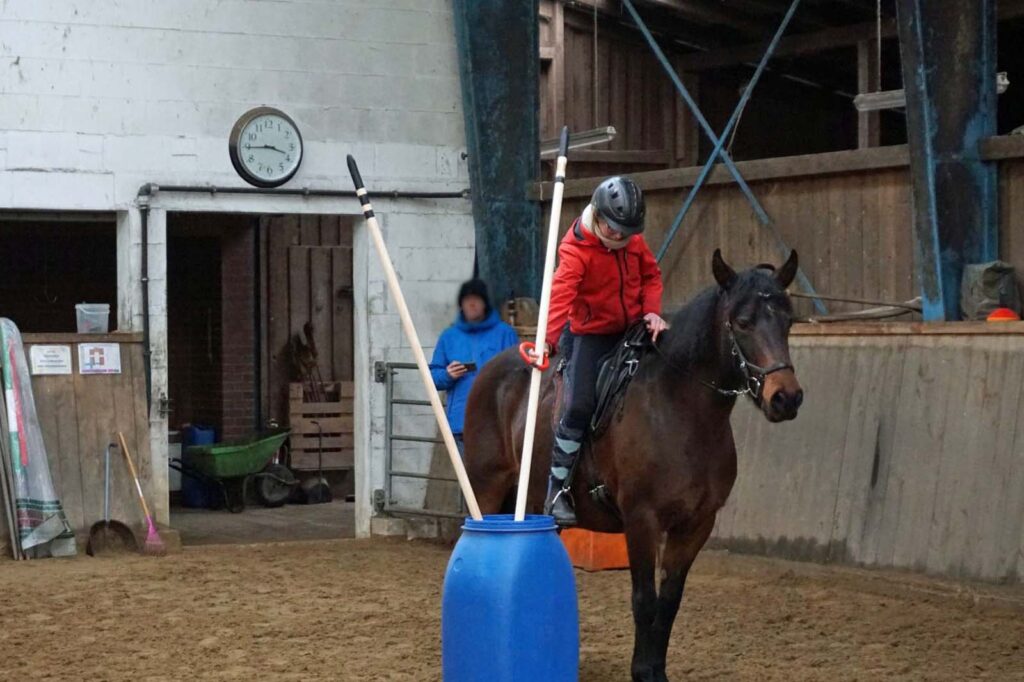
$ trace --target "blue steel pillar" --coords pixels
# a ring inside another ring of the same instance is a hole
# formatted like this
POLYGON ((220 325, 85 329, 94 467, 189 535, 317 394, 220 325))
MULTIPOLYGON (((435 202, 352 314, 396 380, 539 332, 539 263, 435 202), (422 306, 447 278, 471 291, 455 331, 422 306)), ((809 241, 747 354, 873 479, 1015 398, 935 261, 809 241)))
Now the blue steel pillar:
POLYGON ((915 257, 923 298, 923 313, 926 320, 959 320, 960 283, 964 265, 995 259, 998 255, 997 176, 995 165, 982 160, 979 155, 979 141, 996 133, 996 0, 896 0, 897 18, 904 78, 914 206, 915 257))
POLYGON ((538 138, 539 85, 538 0, 505 1, 483 0, 454 0, 453 7, 464 114, 476 240, 476 254, 479 276, 489 283, 495 304, 514 290, 517 295, 539 297, 539 205, 527 199, 527 189, 539 173, 538 138))

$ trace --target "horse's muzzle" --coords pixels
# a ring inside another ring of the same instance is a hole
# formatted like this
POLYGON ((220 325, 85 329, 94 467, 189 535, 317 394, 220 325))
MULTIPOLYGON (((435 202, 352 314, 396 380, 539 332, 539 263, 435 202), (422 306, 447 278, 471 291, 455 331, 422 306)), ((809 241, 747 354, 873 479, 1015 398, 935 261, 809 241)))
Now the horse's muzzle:
POLYGON ((784 371, 768 377, 765 383, 763 391, 764 398, 762 409, 767 419, 774 423, 795 419, 803 402, 804 392, 792 371, 784 371))

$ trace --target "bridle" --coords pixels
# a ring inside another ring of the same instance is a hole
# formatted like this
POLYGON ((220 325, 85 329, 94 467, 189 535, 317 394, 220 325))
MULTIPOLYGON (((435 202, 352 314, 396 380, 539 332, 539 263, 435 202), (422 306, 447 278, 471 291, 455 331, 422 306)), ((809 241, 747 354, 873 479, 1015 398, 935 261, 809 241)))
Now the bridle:
POLYGON ((732 355, 736 360, 739 369, 744 379, 744 387, 740 389, 724 389, 711 382, 700 380, 702 384, 722 395, 733 397, 748 395, 757 406, 761 406, 763 399, 762 391, 767 377, 774 373, 785 370, 795 370, 791 363, 778 362, 766 368, 752 363, 745 355, 737 339, 731 323, 727 321, 724 325, 729 337, 732 355))

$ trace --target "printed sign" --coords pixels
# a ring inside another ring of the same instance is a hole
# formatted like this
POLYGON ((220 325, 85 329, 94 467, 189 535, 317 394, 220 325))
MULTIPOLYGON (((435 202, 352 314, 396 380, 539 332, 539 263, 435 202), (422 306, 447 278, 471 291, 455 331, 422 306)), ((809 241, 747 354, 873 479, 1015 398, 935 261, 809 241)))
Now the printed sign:
POLYGON ((98 374, 121 374, 121 368, 120 345, 115 343, 83 343, 78 345, 79 355, 79 371, 81 375, 98 374))
POLYGON ((29 350, 31 375, 72 375, 72 359, 70 345, 33 345, 29 350))

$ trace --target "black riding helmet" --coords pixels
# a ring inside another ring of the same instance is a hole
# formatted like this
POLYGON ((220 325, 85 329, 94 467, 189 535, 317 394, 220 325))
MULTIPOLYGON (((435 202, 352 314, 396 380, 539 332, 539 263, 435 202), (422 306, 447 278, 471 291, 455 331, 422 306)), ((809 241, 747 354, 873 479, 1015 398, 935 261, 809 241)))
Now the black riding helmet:
POLYGON ((628 236, 640 234, 644 228, 645 205, 642 192, 633 180, 625 176, 615 176, 603 180, 593 193, 591 202, 598 215, 606 221, 614 229, 628 236))

